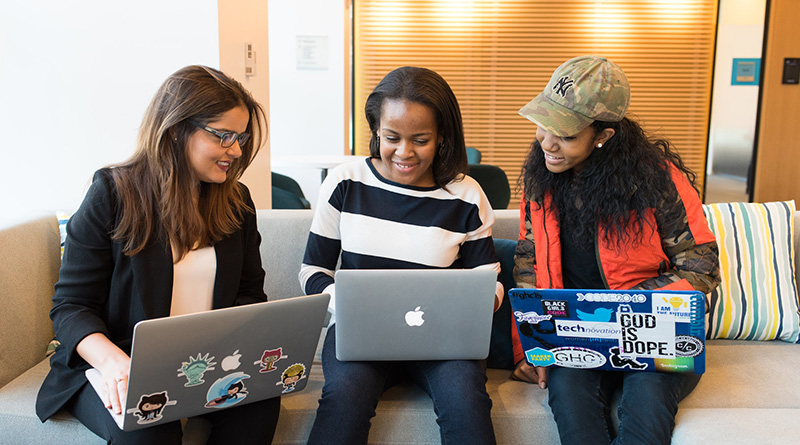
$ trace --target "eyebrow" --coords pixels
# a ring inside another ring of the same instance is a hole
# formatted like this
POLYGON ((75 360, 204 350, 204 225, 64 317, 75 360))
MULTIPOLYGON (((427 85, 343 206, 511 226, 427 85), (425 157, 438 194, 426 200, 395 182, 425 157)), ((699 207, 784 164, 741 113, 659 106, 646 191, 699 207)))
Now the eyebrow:
MULTIPOLYGON (((425 132, 413 134, 412 133, 411 137, 428 136, 433 135, 433 131, 427 131, 429 132, 425 132)), ((391 133, 399 135, 400 133, 392 129, 383 127, 382 130, 385 131, 391 132, 391 133)))

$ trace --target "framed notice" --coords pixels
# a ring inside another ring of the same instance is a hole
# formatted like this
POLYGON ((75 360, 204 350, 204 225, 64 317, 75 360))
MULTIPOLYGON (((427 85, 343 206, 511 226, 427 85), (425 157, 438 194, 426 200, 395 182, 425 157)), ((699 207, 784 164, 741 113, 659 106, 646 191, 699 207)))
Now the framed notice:
POLYGON ((761 60, 760 58, 733 58, 731 85, 759 85, 760 66, 761 60))

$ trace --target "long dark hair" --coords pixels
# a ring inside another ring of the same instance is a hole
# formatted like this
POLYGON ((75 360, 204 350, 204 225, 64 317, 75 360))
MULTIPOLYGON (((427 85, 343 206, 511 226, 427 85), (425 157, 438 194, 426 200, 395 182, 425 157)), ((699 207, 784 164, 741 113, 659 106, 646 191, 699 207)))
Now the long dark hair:
POLYGON ((447 82, 437 73, 429 69, 417 67, 401 67, 390 72, 381 80, 367 99, 365 106, 365 113, 371 132, 370 147, 370 158, 380 158, 380 145, 376 133, 379 128, 383 104, 386 99, 406 100, 424 105, 432 109, 435 114, 438 134, 443 137, 442 144, 437 150, 432 166, 435 184, 442 188, 460 174, 466 174, 468 166, 461 113, 456 97, 447 82))
POLYGON ((575 242, 584 247, 592 246, 599 226, 604 229, 607 243, 616 238, 618 248, 627 243, 638 243, 645 223, 645 213, 648 209, 664 207, 678 199, 677 190, 671 178, 669 164, 675 165, 695 186, 696 176, 683 162, 670 143, 664 139, 649 137, 638 123, 626 117, 621 122, 607 122, 595 121, 591 126, 596 134, 609 127, 616 132, 601 148, 595 148, 585 162, 583 170, 578 174, 571 170, 561 173, 552 173, 546 168, 543 151, 538 141, 534 140, 523 167, 522 177, 526 199, 542 207, 546 195, 551 194, 553 207, 561 224, 570 224, 575 242))
POLYGON ((127 255, 136 255, 155 237, 169 237, 181 258, 197 244, 204 247, 219 241, 239 228, 245 212, 254 210, 248 208, 238 180, 259 151, 266 133, 266 119, 263 109, 240 83, 213 68, 195 65, 182 68, 168 77, 157 91, 145 113, 139 132, 136 150, 131 158, 111 169, 121 207, 121 218, 113 234, 113 238, 124 243, 124 250, 127 255), (199 201, 195 206, 192 193, 199 181, 189 163, 186 149, 189 137, 198 130, 192 121, 205 124, 215 120, 228 111, 239 106, 246 108, 250 118, 246 130, 252 137, 241 147, 242 155, 231 164, 225 182, 221 184, 201 183, 199 201))

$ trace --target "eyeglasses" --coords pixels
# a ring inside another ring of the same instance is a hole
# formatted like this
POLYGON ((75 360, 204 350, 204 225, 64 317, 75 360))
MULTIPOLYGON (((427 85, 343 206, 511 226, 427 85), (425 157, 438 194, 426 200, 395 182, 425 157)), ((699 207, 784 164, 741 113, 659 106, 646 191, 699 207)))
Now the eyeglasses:
POLYGON ((220 143, 223 148, 230 148, 237 140, 240 147, 244 146, 249 139, 250 135, 249 133, 239 133, 227 131, 223 132, 209 127, 196 121, 192 121, 192 124, 199 128, 204 130, 220 138, 220 143))

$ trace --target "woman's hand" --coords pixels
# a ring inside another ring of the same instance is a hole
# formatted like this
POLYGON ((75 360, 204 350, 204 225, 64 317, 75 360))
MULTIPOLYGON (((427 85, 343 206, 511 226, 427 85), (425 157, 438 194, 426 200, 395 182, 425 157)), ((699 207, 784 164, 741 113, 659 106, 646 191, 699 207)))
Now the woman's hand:
POLYGON ((83 339, 77 346, 77 351, 81 357, 100 372, 102 377, 102 387, 105 391, 102 396, 102 400, 106 408, 112 409, 114 413, 121 414, 125 405, 128 383, 130 360, 129 356, 101 333, 93 333, 83 339))
POLYGON ((536 384, 536 382, 541 389, 547 389, 547 375, 546 368, 542 367, 535 367, 528 364, 525 360, 521 360, 516 366, 515 370, 511 374, 512 379, 536 384))

